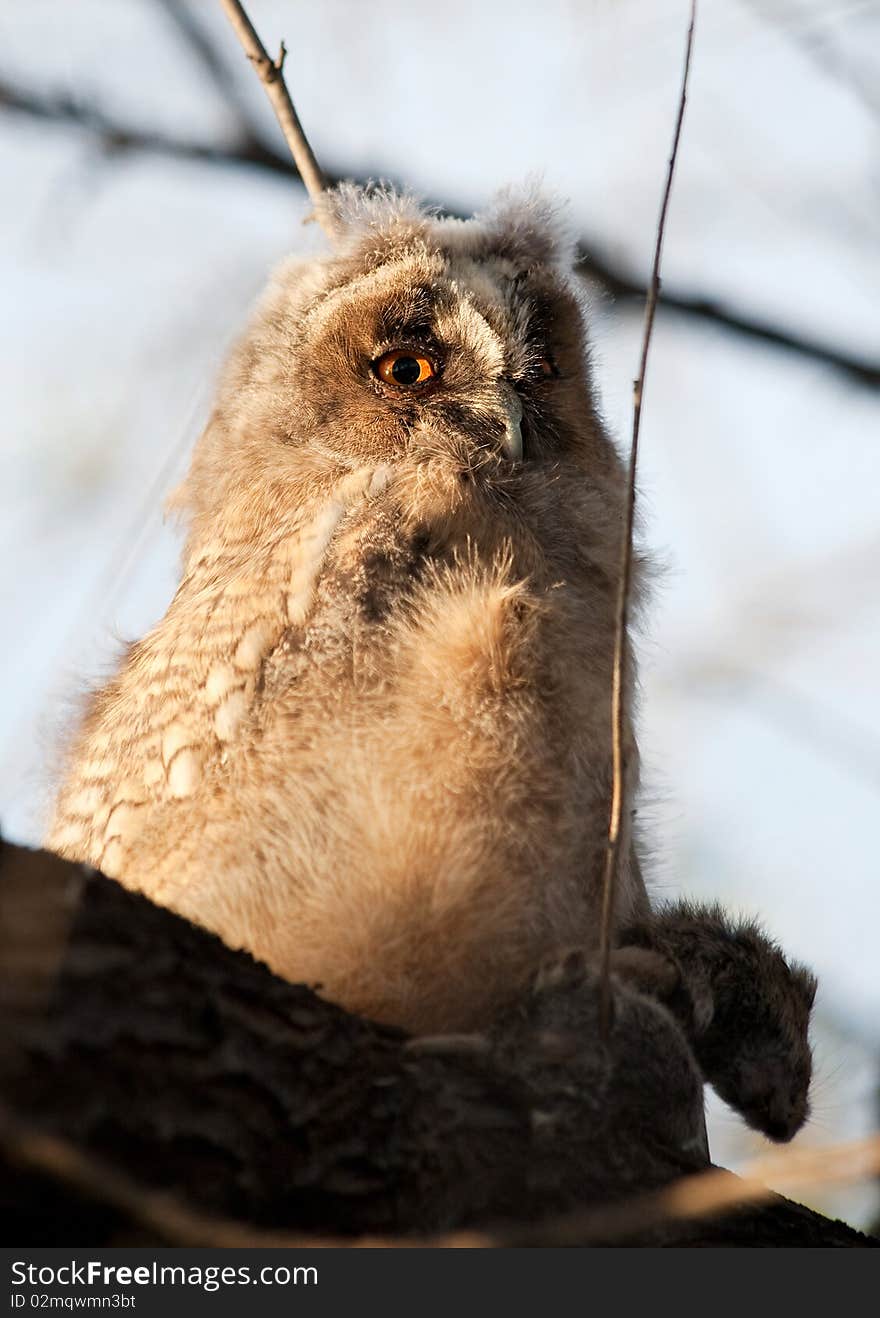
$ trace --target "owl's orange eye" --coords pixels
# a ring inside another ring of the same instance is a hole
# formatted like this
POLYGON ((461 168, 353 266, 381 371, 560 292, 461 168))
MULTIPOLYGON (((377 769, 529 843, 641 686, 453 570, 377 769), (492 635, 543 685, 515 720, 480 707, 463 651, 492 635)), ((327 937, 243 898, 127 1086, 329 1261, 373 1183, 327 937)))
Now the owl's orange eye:
POLYGON ((543 357, 538 364, 538 372, 543 379, 556 379, 559 375, 559 371, 554 360, 550 357, 543 357))
POLYGON ((437 373, 434 363, 426 356, 414 351, 399 350, 386 353, 373 362, 373 368, 380 379, 386 383, 406 388, 422 384, 435 377, 437 373))

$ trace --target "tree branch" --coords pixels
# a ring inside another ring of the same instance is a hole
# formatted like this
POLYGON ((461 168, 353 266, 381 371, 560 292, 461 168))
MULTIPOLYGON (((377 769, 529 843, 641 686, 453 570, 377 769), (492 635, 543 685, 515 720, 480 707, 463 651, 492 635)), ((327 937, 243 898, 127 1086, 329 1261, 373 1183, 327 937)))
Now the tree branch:
POLYGON ((185 0, 153 0, 157 4, 214 86, 226 110, 231 102, 237 119, 243 146, 247 149, 264 146, 258 126, 252 119, 249 102, 241 92, 238 81, 232 76, 221 53, 204 30, 185 0))
POLYGON ((625 664, 633 554, 633 539, 641 412, 650 346, 660 286, 660 268, 667 216, 686 103, 696 16, 696 0, 691 0, 690 14, 677 115, 657 226, 651 276, 647 297, 639 371, 633 387, 633 419, 615 612, 615 638, 611 690, 612 787, 605 858, 600 946, 601 980, 600 1026, 604 1038, 609 1028, 611 939, 619 862, 620 832, 623 806, 625 769, 623 752, 625 664))
MULTIPOLYGON (((219 166, 240 165, 251 166, 275 175, 299 176, 290 159, 250 137, 233 146, 219 146, 122 125, 96 107, 69 95, 31 92, 0 78, 0 110, 49 122, 72 124, 97 135, 108 151, 154 154, 219 166)), ((663 287, 657 305, 690 320, 699 320, 739 337, 785 350, 838 372, 854 382, 871 389, 880 389, 880 362, 855 356, 837 347, 799 335, 783 327, 751 318, 706 296, 688 294, 663 287)), ((600 241, 588 237, 580 242, 580 271, 618 301, 644 301, 648 291, 633 273, 604 255, 600 241)), ((325 173, 328 188, 344 178, 359 180, 352 170, 325 173)), ((441 214, 462 214, 453 206, 441 206, 441 214)))
MULTIPOLYGON (((4 1165, 25 1179, 24 1198, 28 1198, 28 1183, 52 1205, 44 1210, 61 1218, 93 1219, 88 1230, 106 1229, 108 1214, 115 1237, 123 1226, 146 1232, 155 1243, 183 1247, 264 1248, 449 1248, 550 1247, 645 1243, 663 1244, 862 1245, 877 1244, 840 1223, 832 1222, 771 1192, 763 1183, 718 1169, 680 1180, 668 1189, 595 1209, 577 1211, 527 1226, 494 1227, 487 1230, 449 1231, 429 1236, 345 1236, 296 1233, 205 1214, 173 1193, 152 1190, 119 1170, 100 1162, 63 1138, 25 1127, 0 1106, 0 1186, 4 1165)), ((880 1136, 806 1155, 811 1165, 801 1183, 807 1186, 864 1179, 880 1164, 880 1136)), ((788 1152, 781 1157, 783 1175, 791 1162, 804 1161, 804 1154, 788 1152)), ((93 1235, 83 1243, 96 1244, 93 1235)), ((761 1167, 760 1175, 774 1169, 761 1167)))
MULTIPOLYGON (((620 1016, 607 1048, 597 1042, 595 996, 582 984, 561 987, 565 1026, 549 1031, 534 996, 507 1014, 476 1048, 460 1040, 417 1040, 344 1012, 136 893, 52 855, 0 844, 0 1211, 15 1217, 19 1244, 53 1245, 160 1244, 556 1245, 593 1243, 866 1245, 865 1237, 727 1174, 681 1175, 705 1164, 683 1150, 674 1031, 653 1048, 651 1036, 630 1034, 620 1016), (765 1207, 720 1213, 746 1196, 767 1200, 765 1207)), ((757 1174, 864 1175, 878 1153, 877 1142, 822 1155, 779 1154, 757 1174)))
MULTIPOLYGON (((313 202, 317 203, 328 185, 304 132, 283 75, 283 67, 287 52, 283 41, 277 61, 273 61, 263 45, 240 0, 221 0, 222 6, 236 35, 259 77, 277 118, 300 176, 313 202)), ((334 228, 320 208, 317 214, 322 225, 332 236, 334 228)))

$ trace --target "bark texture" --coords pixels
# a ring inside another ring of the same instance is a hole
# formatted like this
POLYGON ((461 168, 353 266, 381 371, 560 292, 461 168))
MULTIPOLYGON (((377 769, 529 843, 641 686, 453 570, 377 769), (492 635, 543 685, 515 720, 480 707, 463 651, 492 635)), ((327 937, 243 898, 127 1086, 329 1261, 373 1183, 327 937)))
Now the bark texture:
MULTIPOLYGON (((15 1244, 224 1243, 238 1233, 356 1238, 364 1234, 416 1238, 469 1229, 484 1231, 500 1244, 603 1243, 601 1224, 559 1223, 558 1214, 619 1203, 700 1167, 674 1140, 676 1088, 685 1073, 667 1069, 668 1039, 653 1058, 633 1057, 632 1035, 616 1025, 605 1048, 595 1042, 595 995, 572 996, 567 1030, 550 1029, 529 1004, 507 1015, 491 1038, 411 1042, 404 1034, 345 1013, 306 988, 281 981, 245 954, 103 877, 49 855, 0 843, 0 1206, 17 1225, 15 1244)), ((778 1198, 769 1206, 694 1224, 613 1236, 615 1243, 865 1246, 867 1237, 778 1198)))

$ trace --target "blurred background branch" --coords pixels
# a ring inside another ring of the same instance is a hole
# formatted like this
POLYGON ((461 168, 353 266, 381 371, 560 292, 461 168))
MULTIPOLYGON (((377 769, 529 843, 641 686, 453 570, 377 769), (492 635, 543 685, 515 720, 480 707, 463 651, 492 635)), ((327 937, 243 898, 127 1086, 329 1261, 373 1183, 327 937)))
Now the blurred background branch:
MULTIPOLYGON (((646 541, 662 561, 640 644, 645 793, 639 812, 655 894, 687 893, 759 914, 783 946, 818 969, 816 1114, 801 1141, 861 1138, 876 1126, 880 1001, 876 827, 880 743, 877 489, 880 483, 880 0, 701 0, 700 53, 689 102, 688 147, 675 184, 645 416, 639 503, 646 541)), ((4 480, 0 495, 0 587, 8 636, 0 701, 0 818, 10 836, 35 842, 67 707, 112 661, 117 637, 139 636, 163 610, 176 582, 178 543, 160 510, 208 413, 216 367, 274 261, 321 243, 274 122, 215 0, 86 0, 32 0, 0 11, 0 160, 5 186, 0 254, 4 480)), ((568 204, 588 283, 596 384, 611 431, 626 434, 653 230, 674 111, 687 0, 549 0, 543 5, 452 0, 429 12, 396 0, 249 0, 249 11, 269 49, 294 32, 290 77, 318 156, 337 175, 404 182, 457 214, 485 204, 495 189, 537 171, 568 204)), ((755 1153, 755 1138, 716 1103, 708 1117, 714 1158, 737 1168, 755 1153)), ((820 1191, 809 1202, 861 1224, 877 1214, 876 1190, 820 1191)))
MULTIPOLYGON (((250 126, 249 117, 240 116, 240 144, 222 148, 192 140, 128 128, 106 116, 98 107, 68 96, 46 95, 10 85, 0 77, 0 110, 52 121, 73 123, 96 135, 106 152, 144 151, 221 165, 250 165, 276 174, 299 177, 288 155, 267 146, 250 126)), ((662 288, 658 302, 665 309, 762 343, 790 350, 822 366, 829 367, 870 388, 880 387, 880 355, 874 360, 857 356, 830 343, 815 341, 769 322, 762 322, 723 305, 711 296, 691 296, 670 288, 662 288)), ((602 251, 601 240, 587 237, 580 242, 580 270, 612 298, 644 302, 648 287, 602 251)), ((199 26, 189 17, 180 29, 222 87, 223 69, 204 35, 192 38, 199 26)), ((361 183, 378 176, 369 170, 359 175, 356 171, 342 169, 326 175, 330 186, 345 178, 361 183)), ((461 210, 435 197, 428 198, 446 214, 463 214, 461 210)), ((171 0, 156 1, 176 17, 188 11, 171 0)), ((386 179, 399 186, 405 180, 386 179)))

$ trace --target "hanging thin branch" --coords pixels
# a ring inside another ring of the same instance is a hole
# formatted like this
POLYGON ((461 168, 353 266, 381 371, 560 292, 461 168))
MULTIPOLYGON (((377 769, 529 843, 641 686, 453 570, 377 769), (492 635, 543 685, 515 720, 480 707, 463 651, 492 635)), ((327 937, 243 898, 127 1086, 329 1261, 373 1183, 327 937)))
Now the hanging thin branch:
MULTIPOLYGON (((242 4, 237 0, 220 0, 225 12, 248 58, 256 69, 279 123, 299 174, 313 202, 317 203, 326 188, 326 181, 304 132, 283 75, 283 68, 287 51, 282 41, 278 60, 271 60, 242 4)), ((318 215, 322 225, 332 237, 333 227, 319 207, 318 215)))
POLYGON ((632 571, 636 481, 642 401, 651 339, 660 286, 660 267, 667 215, 687 96, 697 4, 691 0, 690 14, 677 116, 657 227, 652 270, 647 296, 639 371, 633 389, 633 420, 615 618, 615 639, 612 674, 611 708, 612 788, 604 871, 600 954, 601 968, 600 1024, 603 1037, 607 1037, 609 1025, 611 932, 619 857, 625 771, 623 751, 624 719, 623 704, 625 652, 632 571))

